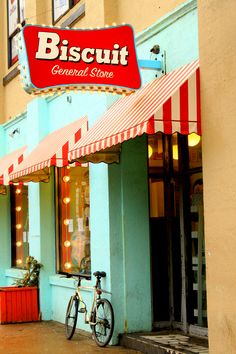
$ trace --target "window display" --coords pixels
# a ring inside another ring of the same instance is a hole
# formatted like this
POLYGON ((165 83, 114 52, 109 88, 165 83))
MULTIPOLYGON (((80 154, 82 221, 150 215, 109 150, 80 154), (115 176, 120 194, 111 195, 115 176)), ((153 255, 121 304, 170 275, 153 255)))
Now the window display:
POLYGON ((58 211, 59 215, 59 271, 66 272, 81 272, 86 274, 90 274, 90 236, 89 217, 90 213, 89 192, 89 171, 87 167, 77 166, 79 167, 65 167, 59 170, 59 176, 58 189, 59 205, 58 211))
POLYGON ((10 191, 11 201, 11 214, 12 236, 12 266, 20 268, 24 267, 26 259, 29 254, 29 249, 28 234, 29 230, 28 211, 28 185, 18 184, 20 185, 11 185, 10 191))

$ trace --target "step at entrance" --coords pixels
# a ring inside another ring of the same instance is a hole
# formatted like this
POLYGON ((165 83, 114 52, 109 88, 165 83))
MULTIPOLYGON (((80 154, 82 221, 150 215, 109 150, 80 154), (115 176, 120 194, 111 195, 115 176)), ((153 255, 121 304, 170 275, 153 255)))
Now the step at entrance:
POLYGON ((122 335, 120 344, 128 348, 135 349, 147 354, 205 354, 209 354, 208 345, 207 339, 192 337, 181 334, 176 334, 174 333, 168 334, 150 333, 146 334, 141 333, 137 334, 126 334, 122 335))

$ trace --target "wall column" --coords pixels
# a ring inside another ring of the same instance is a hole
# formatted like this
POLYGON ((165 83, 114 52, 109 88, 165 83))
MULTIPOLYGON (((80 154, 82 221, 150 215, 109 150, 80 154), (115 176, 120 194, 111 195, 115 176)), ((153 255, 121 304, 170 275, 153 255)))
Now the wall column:
POLYGON ((109 166, 109 182, 110 228, 110 239, 111 279, 112 301, 116 315, 116 327, 117 333, 144 331, 150 331, 152 327, 151 300, 150 263, 149 222, 147 163, 146 136, 128 141, 122 144, 122 148, 121 161, 119 165, 113 165, 109 166))

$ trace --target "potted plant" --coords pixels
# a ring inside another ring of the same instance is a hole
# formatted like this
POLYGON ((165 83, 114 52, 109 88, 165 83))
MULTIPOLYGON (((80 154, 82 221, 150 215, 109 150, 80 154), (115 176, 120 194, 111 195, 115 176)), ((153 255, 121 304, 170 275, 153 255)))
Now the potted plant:
POLYGON ((40 267, 41 269, 42 265, 33 257, 29 255, 26 259, 26 271, 21 279, 17 279, 13 285, 14 286, 0 287, 0 323, 2 324, 6 323, 25 322, 38 321, 40 318, 39 312, 38 289, 40 267))

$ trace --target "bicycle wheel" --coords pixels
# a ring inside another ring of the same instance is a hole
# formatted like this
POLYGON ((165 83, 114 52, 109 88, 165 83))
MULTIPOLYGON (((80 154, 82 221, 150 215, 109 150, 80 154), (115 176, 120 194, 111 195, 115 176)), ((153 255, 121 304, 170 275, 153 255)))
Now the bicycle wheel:
POLYGON ((78 309, 79 301, 77 296, 75 294, 73 297, 72 295, 69 301, 66 313, 65 325, 66 337, 69 341, 72 338, 75 331, 77 321, 78 313, 78 309))
POLYGON ((106 299, 99 299, 94 309, 93 319, 92 320, 95 325, 92 325, 92 330, 94 339, 97 345, 103 347, 107 345, 111 339, 113 333, 114 327, 114 314, 112 306, 110 302, 106 299))

